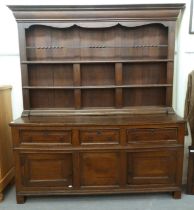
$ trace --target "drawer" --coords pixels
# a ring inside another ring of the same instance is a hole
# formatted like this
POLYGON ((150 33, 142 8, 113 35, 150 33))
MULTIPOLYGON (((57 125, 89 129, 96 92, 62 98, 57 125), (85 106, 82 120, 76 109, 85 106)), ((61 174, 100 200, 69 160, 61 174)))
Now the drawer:
POLYGON ((80 143, 83 144, 101 144, 105 143, 112 144, 118 144, 119 142, 120 135, 119 129, 87 129, 85 130, 80 130, 80 143))
POLYGON ((177 128, 144 128, 140 128, 138 129, 128 129, 127 132, 127 137, 128 143, 135 141, 157 141, 155 140, 164 141, 172 140, 172 142, 177 141, 177 128))
POLYGON ((60 143, 71 144, 72 140, 72 135, 71 130, 24 130, 20 131, 20 140, 21 142, 32 143, 60 143))

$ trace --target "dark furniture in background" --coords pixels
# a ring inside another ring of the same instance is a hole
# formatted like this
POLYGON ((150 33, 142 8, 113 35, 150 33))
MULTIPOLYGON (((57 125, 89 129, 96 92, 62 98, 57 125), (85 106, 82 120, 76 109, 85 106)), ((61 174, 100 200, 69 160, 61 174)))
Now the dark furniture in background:
POLYGON ((189 145, 189 159, 188 168, 187 187, 187 193, 190 194, 194 194, 194 155, 194 71, 192 71, 188 76, 187 90, 185 102, 185 119, 187 120, 189 127, 191 138, 192 142, 190 147, 189 145))
POLYGON ((189 157, 188 170, 187 185, 187 193, 189 194, 193 194, 194 196, 194 147, 192 143, 192 146, 189 147, 189 157))
POLYGON ((16 169, 16 190, 18 203, 23 203, 26 196, 40 195, 93 194, 146 192, 172 192, 175 198, 181 198, 181 189, 183 158, 184 132, 184 121, 175 114, 172 108, 175 26, 180 10, 184 8, 184 4, 162 4, 157 5, 71 6, 8 6, 13 12, 18 24, 20 48, 24 110, 21 118, 11 123, 13 139, 16 169))

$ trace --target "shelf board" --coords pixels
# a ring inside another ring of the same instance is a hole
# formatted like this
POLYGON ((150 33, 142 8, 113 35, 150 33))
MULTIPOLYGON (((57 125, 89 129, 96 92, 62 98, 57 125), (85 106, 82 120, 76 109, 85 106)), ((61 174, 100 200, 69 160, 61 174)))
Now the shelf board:
POLYGON ((172 59, 119 59, 115 60, 111 59, 106 59, 108 60, 41 60, 25 61, 21 61, 21 64, 71 64, 78 63, 82 64, 89 63, 141 63, 158 62, 171 62, 174 60, 172 59))
POLYGON ((102 43, 102 44, 84 45, 77 46, 75 45, 57 45, 39 46, 26 46, 27 49, 45 50, 49 50, 66 49, 97 49, 118 48, 154 48, 158 47, 159 48, 168 47, 168 45, 164 44, 151 44, 153 45, 148 44, 126 45, 107 45, 102 43))
POLYGON ((139 84, 137 85, 106 85, 90 86, 23 86, 23 89, 101 89, 118 88, 141 88, 158 87, 172 87, 172 84, 139 84))
MULTIPOLYGON (((127 117, 127 115, 134 114, 140 115, 143 114, 151 114, 153 117, 153 114, 167 114, 174 113, 174 111, 172 107, 162 106, 132 106, 130 107, 126 107, 120 108, 118 109, 114 107, 104 108, 84 108, 76 110, 77 109, 67 109, 59 108, 61 109, 51 108, 39 108, 28 110, 24 110, 22 116, 67 116, 102 116, 112 115, 115 116, 119 114, 122 114, 127 117)), ((155 119, 158 120, 158 119, 159 118, 155 119)))

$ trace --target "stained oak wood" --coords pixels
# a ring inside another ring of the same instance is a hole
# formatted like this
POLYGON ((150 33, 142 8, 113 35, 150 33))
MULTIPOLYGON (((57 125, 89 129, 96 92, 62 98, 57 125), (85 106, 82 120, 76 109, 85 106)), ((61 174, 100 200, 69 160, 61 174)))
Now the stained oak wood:
POLYGON ((120 132, 118 129, 88 129, 86 130, 80 130, 80 137, 79 135, 80 143, 83 144, 105 144, 103 143, 112 144, 118 144, 119 142, 120 136, 119 138, 120 132))
POLYGON ((126 6, 83 7, 79 10, 74 7, 62 7, 58 12, 58 17, 62 17, 66 19, 59 19, 58 22, 51 22, 56 18, 53 14, 54 8, 49 8, 49 11, 41 14, 43 8, 35 7, 31 8, 10 6, 13 10, 17 20, 19 16, 19 31, 21 53, 23 93, 24 99, 24 109, 23 116, 32 113, 36 114, 38 109, 42 108, 42 114, 49 114, 44 110, 49 108, 54 109, 56 114, 60 114, 59 110, 68 108, 83 111, 83 109, 97 108, 113 108, 118 113, 123 109, 128 108, 132 113, 135 106, 145 106, 146 112, 150 111, 149 107, 154 106, 157 112, 164 108, 172 106, 173 67, 173 59, 175 31, 175 18, 180 9, 181 5, 174 7, 161 5, 157 6, 153 5, 149 7, 139 6, 126 6), (21 14, 30 18, 27 14, 30 10, 32 21, 39 17, 33 24, 21 18, 21 14), (23 8, 27 9, 27 13, 23 14, 23 8), (45 19, 48 20, 44 24, 40 21, 45 19), (82 22, 85 17, 89 21, 82 22), (155 13, 155 9, 158 10, 157 16, 155 13), (136 19, 132 16, 136 13, 136 19), (160 110, 156 108, 160 106, 160 110), (22 21, 25 22, 22 26, 22 21), (35 17, 33 11, 36 13, 35 17))
POLYGON ((127 116, 123 115, 110 117, 111 116, 89 116, 81 116, 77 119, 74 115, 68 119, 63 117, 49 117, 21 118, 11 125, 14 138, 14 149, 16 160, 17 176, 16 183, 18 195, 28 196, 32 195, 36 192, 41 195, 56 194, 76 194, 101 193, 152 192, 173 192, 180 195, 181 188, 184 140, 184 121, 173 114, 171 115, 139 115, 127 116), (68 145, 62 143, 58 144, 58 134, 67 138, 70 131, 72 132, 72 144, 68 145), (30 145, 25 142, 21 142, 22 132, 28 138, 38 139, 43 138, 41 142, 32 142, 30 145), (136 132, 136 141, 130 131, 136 132), (53 143, 48 144, 49 138, 53 138, 53 143), (116 120, 117 124, 110 124, 116 120), (100 122, 106 123, 102 126, 100 122))
POLYGON ((174 66, 174 45, 176 20, 184 4, 150 4, 148 5, 121 5, 87 6, 9 6, 18 22, 24 108, 22 117, 11 123, 16 173, 16 197, 17 203, 24 203, 27 196, 46 195, 136 193, 149 192, 172 192, 174 198, 181 198, 181 191, 184 139, 184 120, 176 115, 172 107, 173 74, 174 66))
POLYGON ((63 64, 53 65, 48 64, 44 65, 30 65, 29 68, 29 86, 34 86, 32 87, 41 86, 73 86, 73 65, 61 65, 63 64))
POLYGON ((125 107, 136 106, 155 106, 153 105, 160 106, 165 106, 166 99, 165 94, 166 89, 163 87, 151 87, 147 88, 141 87, 136 88, 131 89, 125 88, 123 91, 123 103, 125 107))
POLYGON ((71 90, 30 90, 29 94, 31 98, 30 103, 32 109, 41 108, 72 108, 70 107, 74 106, 75 101, 74 103, 73 91, 71 90))
POLYGON ((58 143, 71 144, 72 140, 72 134, 71 130, 49 130, 51 129, 47 130, 46 129, 44 130, 24 130, 20 131, 20 137, 21 143, 38 143, 36 144, 43 143, 58 143))
POLYGON ((116 151, 111 153, 106 151, 107 152, 92 152, 94 153, 89 152, 85 152, 80 154, 80 170, 81 186, 86 187, 91 187, 95 188, 96 186, 101 187, 99 186, 104 187, 104 186, 108 187, 117 186, 119 185, 119 173, 120 169, 119 164, 120 160, 119 155, 116 151), (107 170, 107 165, 109 168, 109 170, 107 170))
POLYGON ((64 188, 67 188, 72 186, 72 155, 67 153, 63 154, 41 154, 35 153, 37 154, 21 154, 20 157, 20 163, 22 167, 22 171, 21 175, 23 180, 23 186, 26 187, 40 186, 41 187, 49 187, 64 186, 64 188))
MULTIPOLYGON (((80 86, 81 80, 80 65, 81 64, 74 64, 73 67, 74 83, 75 88, 76 87, 80 86)), ((75 108, 80 109, 81 105, 81 93, 80 89, 74 89, 74 94, 75 108)))
POLYGON ((69 64, 78 63, 82 64, 89 63, 87 64, 96 63, 129 63, 147 63, 152 62, 156 63, 165 62, 171 62, 174 60, 172 59, 124 59, 120 60, 116 59, 104 59, 96 60, 98 59, 92 60, 87 60, 89 59, 83 60, 70 60, 63 58, 65 59, 55 60, 47 60, 29 61, 25 60, 21 61, 21 64, 34 64, 32 65, 39 64, 69 64))
POLYGON ((177 130, 176 128, 155 128, 146 129, 142 128, 140 129, 134 128, 136 129, 131 129, 127 130, 127 135, 128 143, 130 143, 132 141, 136 142, 141 141, 168 141, 168 143, 171 141, 176 140, 178 135, 177 130))
POLYGON ((123 83, 126 84, 150 84, 164 84, 166 83, 167 73, 167 64, 165 63, 151 63, 147 64, 137 63, 139 62, 132 64, 124 64, 123 67, 123 83))
POLYGON ((153 184, 161 184, 176 183, 176 170, 178 155, 179 155, 177 150, 167 151, 154 151, 150 152, 143 151, 143 152, 132 153, 132 154, 128 153, 128 184, 141 184, 143 185, 148 184, 152 185, 153 184))
POLYGON ((161 24, 149 24, 145 26, 138 26, 131 29, 120 25, 109 28, 100 28, 91 30, 87 28, 82 28, 74 26, 68 30, 66 29, 61 30, 46 26, 31 26, 27 31, 27 48, 27 54, 28 60, 42 60, 51 59, 51 60, 64 58, 72 59, 76 58, 78 53, 81 60, 86 59, 99 59, 108 58, 112 59, 120 58, 143 59, 147 58, 158 59, 163 59, 167 58, 167 46, 168 34, 165 26, 161 24), (72 37, 79 37, 78 43, 73 41, 72 37), (152 41, 149 40, 150 36, 152 36, 152 41), (120 39, 116 39, 118 35, 120 39))

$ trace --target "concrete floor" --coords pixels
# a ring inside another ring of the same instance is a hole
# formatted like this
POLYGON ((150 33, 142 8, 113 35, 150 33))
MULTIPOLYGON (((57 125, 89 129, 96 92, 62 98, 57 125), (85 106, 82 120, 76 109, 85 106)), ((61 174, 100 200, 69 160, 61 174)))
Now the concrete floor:
POLYGON ((5 192, 5 196, 4 200, 0 205, 0 210, 61 210, 194 210, 194 195, 186 195, 184 192, 182 195, 182 199, 177 200, 172 198, 171 194, 167 193, 138 194, 119 195, 99 196, 73 196, 69 197, 65 196, 39 197, 28 197, 25 204, 16 204, 15 197, 15 189, 13 186, 8 188, 5 192))

